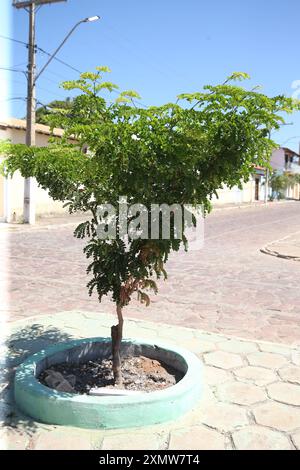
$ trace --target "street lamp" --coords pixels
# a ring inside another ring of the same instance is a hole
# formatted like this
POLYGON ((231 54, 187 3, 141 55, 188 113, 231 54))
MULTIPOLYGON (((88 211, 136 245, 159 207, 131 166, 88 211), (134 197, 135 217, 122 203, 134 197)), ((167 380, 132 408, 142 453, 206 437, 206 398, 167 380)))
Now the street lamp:
POLYGON ((37 80, 46 68, 54 58, 74 31, 80 24, 88 22, 94 22, 100 19, 100 16, 96 15, 96 16, 89 17, 81 20, 73 26, 73 27, 58 47, 50 57, 49 59, 43 67, 36 76, 35 79, 35 83, 37 80))
POLYGON ((33 3, 37 6, 42 6, 43 4, 47 4, 56 3, 62 1, 67 1, 65 0, 13 0, 13 6, 17 8, 25 8, 30 7, 33 3))
POLYGON ((86 18, 86 19, 82 21, 86 22, 92 22, 96 21, 100 19, 100 16, 96 15, 96 16, 86 18))
POLYGON ((296 135, 296 136, 291 137, 287 139, 282 143, 280 145, 281 147, 290 141, 296 139, 296 138, 300 138, 300 135, 296 135))

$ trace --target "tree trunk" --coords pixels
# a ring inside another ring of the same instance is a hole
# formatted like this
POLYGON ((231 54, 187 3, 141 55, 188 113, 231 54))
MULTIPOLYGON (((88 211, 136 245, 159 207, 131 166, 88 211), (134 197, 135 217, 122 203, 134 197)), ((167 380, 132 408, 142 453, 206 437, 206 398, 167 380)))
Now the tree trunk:
POLYGON ((111 327, 112 348, 113 368, 114 381, 115 385, 122 385, 123 381, 122 376, 121 367, 120 348, 122 339, 123 331, 123 322, 122 309, 120 305, 121 304, 117 304, 117 308, 118 324, 111 327))

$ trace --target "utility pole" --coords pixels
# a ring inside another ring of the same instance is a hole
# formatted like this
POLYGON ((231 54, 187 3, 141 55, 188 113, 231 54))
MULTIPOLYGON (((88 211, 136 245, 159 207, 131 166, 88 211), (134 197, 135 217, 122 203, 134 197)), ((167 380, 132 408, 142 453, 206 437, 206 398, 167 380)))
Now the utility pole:
MULTIPOLYGON (((29 29, 28 52, 27 88, 27 102, 26 125, 26 145, 30 147, 35 145, 36 104, 36 81, 54 58, 58 52, 78 26, 83 23, 96 21, 100 19, 98 15, 86 18, 78 22, 74 26, 37 75, 36 74, 36 61, 35 56, 36 52, 35 35, 35 20, 36 8, 46 4, 61 2, 66 0, 13 0, 13 6, 19 9, 24 8, 29 14, 29 29)), ((35 190, 36 182, 34 178, 25 178, 24 186, 23 223, 35 224, 35 190)))
MULTIPOLYGON (((41 6, 42 4, 53 3, 66 0, 13 0, 13 6, 18 9, 23 8, 28 11, 29 17, 29 28, 28 51, 27 82, 27 101, 26 124, 26 146, 35 146, 35 128, 36 106, 35 79, 36 62, 35 57, 36 50, 35 39, 35 20, 36 6, 41 6)), ((24 183, 23 223, 35 224, 35 180, 32 178, 25 178, 24 183)))
POLYGON ((265 189, 265 203, 266 205, 268 201, 269 191, 269 170, 267 167, 266 172, 265 189))
MULTIPOLYGON (((27 90, 27 102, 26 125, 26 146, 35 146, 35 109, 36 105, 35 88, 35 26, 35 2, 32 2, 29 6, 29 29, 28 52, 27 90)), ((24 202, 23 215, 24 223, 35 224, 35 206, 34 193, 35 181, 31 178, 25 178, 24 185, 24 202)))
MULTIPOLYGON (((265 188, 264 203, 266 204, 268 203, 269 191, 269 185, 270 173, 269 168, 265 168, 265 188)), ((270 129, 268 131, 268 137, 269 141, 271 141, 271 137, 272 133, 270 129)))
MULTIPOLYGON (((268 203, 269 189, 269 168, 266 168, 265 185, 265 196, 264 201, 266 205, 268 203)), ((268 131, 268 137, 270 141, 271 139, 271 130, 268 131)))

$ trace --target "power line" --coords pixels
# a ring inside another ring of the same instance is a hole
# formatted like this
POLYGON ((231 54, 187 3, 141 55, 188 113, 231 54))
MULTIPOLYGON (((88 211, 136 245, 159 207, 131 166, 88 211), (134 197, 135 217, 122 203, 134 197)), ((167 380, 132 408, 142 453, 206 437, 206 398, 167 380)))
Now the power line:
POLYGON ((4 67, 0 66, 0 70, 8 71, 13 72, 27 73, 23 70, 10 67, 4 67))
POLYGON ((48 76, 44 76, 39 79, 41 80, 45 80, 54 84, 57 85, 57 82, 56 81, 52 79, 47 77, 48 76))
POLYGON ((66 97, 64 95, 51 91, 48 90, 48 89, 41 87, 38 85, 37 84, 36 88, 47 93, 52 95, 55 96, 65 99, 66 97))
POLYGON ((17 40, 17 39, 6 36, 0 34, 0 38, 1 38, 12 41, 18 43, 19 43, 23 45, 28 46, 28 43, 24 42, 25 41, 17 40))
MULTIPOLYGON (((81 74, 83 72, 78 69, 62 60, 56 57, 53 58, 53 59, 76 72, 81 74)), ((53 55, 49 53, 43 49, 37 46, 36 45, 37 50, 45 54, 50 57, 53 55)))
POLYGON ((19 67, 25 65, 27 65, 27 62, 23 62, 18 64, 13 65, 13 67, 19 67))
MULTIPOLYGON (((76 72, 80 74, 82 73, 82 71, 62 60, 56 57, 53 59, 60 63, 76 72)), ((19 43, 28 47, 28 43, 18 40, 17 39, 2 35, 0 35, 0 38, 6 39, 14 42, 19 43)), ((50 56, 53 55, 46 51, 42 48, 36 45, 36 49, 40 52, 50 57, 50 56)), ((148 106, 140 101, 139 100, 135 100, 136 103, 145 108, 149 107, 148 106)), ((116 90, 112 90, 113 93, 118 94, 119 94, 116 90)), ((10 71, 15 71, 22 72, 21 70, 12 70, 10 71)), ((55 94, 57 95, 55 96, 63 96, 61 95, 55 94)), ((51 81, 49 78, 46 80, 51 81)), ((49 90, 45 90, 43 91, 47 91, 49 90)), ((43 90, 42 88, 39 89, 43 90)), ((50 72, 53 73, 55 72, 50 72)))
MULTIPOLYGON (((78 73, 82 73, 80 70, 64 61, 56 57, 54 57, 54 60, 61 63, 67 67, 78 73)), ((12 41, 13 42, 21 44, 27 47, 28 47, 28 43, 17 39, 2 35, 0 35, 0 38, 12 41)), ((36 45, 36 49, 41 52, 50 57, 51 55, 53 55, 46 51, 42 48, 36 45)))
POLYGON ((53 71, 49 69, 47 71, 48 74, 51 74, 60 78, 64 80, 68 80, 70 78, 66 78, 66 76, 59 73, 53 71))
POLYGON ((6 98, 0 101, 3 102, 17 100, 21 100, 26 101, 26 97, 9 97, 11 98, 6 98))

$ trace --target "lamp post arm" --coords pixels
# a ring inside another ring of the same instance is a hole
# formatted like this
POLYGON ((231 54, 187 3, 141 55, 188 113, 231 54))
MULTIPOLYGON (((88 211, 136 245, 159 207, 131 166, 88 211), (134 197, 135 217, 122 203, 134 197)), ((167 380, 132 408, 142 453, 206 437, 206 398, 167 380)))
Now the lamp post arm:
POLYGON ((84 20, 82 20, 73 26, 73 27, 61 43, 51 56, 44 66, 42 68, 37 74, 35 78, 35 83, 37 80, 51 62, 55 57, 59 51, 63 46, 74 31, 80 24, 84 22, 84 20))

